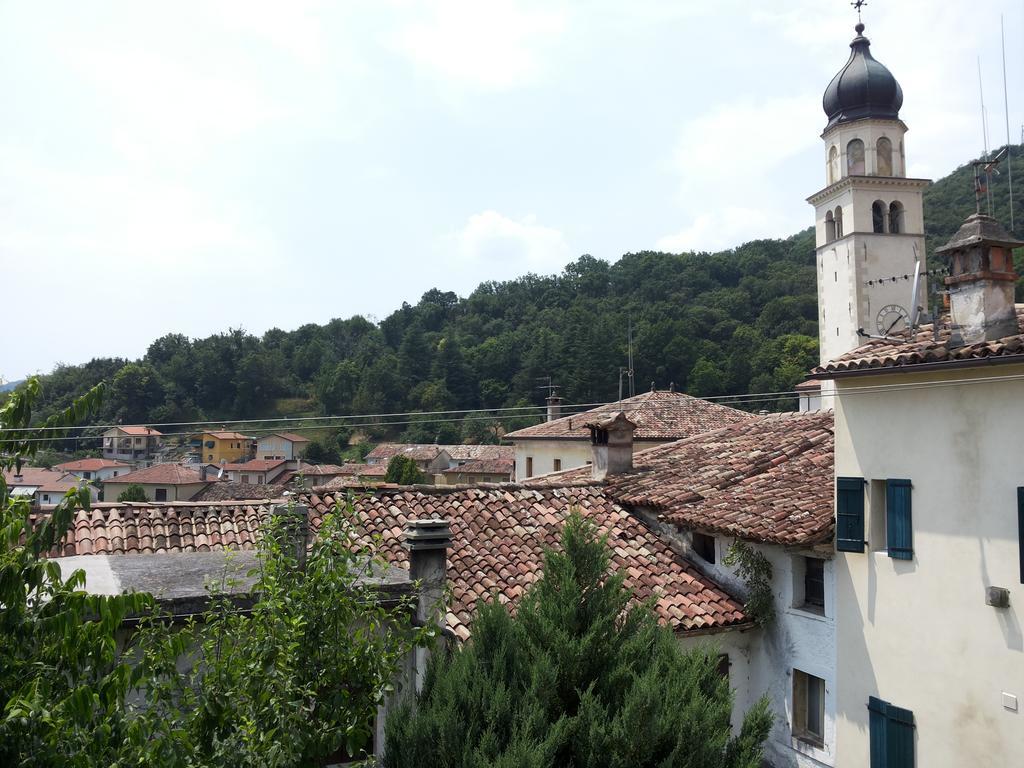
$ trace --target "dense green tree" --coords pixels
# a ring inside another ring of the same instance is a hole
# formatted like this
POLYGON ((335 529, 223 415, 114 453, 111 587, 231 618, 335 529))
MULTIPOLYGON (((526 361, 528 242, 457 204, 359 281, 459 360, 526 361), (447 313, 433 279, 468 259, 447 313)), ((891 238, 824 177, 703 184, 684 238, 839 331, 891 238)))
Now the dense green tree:
POLYGON ((144 502, 148 501, 145 491, 141 485, 135 483, 131 483, 118 495, 116 500, 119 502, 144 502))
POLYGON ((427 482, 427 478, 417 466, 414 460, 402 455, 395 455, 389 462, 385 478, 385 482, 406 485, 423 484, 427 482))
POLYGON ((592 526, 576 512, 566 521, 562 550, 546 553, 543 577, 524 595, 514 618, 500 601, 478 603, 472 637, 466 645, 434 656, 421 693, 388 719, 385 758, 386 768, 416 768, 431 764, 455 768, 575 766, 581 768, 642 766, 726 768, 758 768, 772 721, 764 697, 746 715, 739 735, 732 736, 730 722, 733 700, 727 680, 717 673, 717 655, 711 648, 683 652, 670 629, 660 625, 649 604, 633 602, 620 573, 610 573, 606 541, 597 537, 592 526))
POLYGON ((150 413, 165 402, 165 390, 156 370, 149 364, 144 362, 125 365, 115 374, 111 384, 109 397, 117 418, 123 423, 132 424, 144 423, 149 419, 150 413))

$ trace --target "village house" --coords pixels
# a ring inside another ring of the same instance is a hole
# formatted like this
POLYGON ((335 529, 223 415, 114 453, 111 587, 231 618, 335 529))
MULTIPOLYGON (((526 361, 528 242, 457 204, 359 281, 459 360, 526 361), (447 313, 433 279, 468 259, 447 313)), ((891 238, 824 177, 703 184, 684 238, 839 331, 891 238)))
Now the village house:
POLYGON ((414 444, 382 443, 374 448, 365 458, 366 463, 372 465, 382 465, 386 467, 395 456, 401 455, 413 460, 418 468, 430 478, 436 474, 452 466, 452 459, 445 446, 433 444, 414 444))
POLYGON ((155 460, 158 452, 162 446, 162 433, 149 427, 141 426, 118 426, 107 430, 103 434, 103 458, 110 460, 129 462, 135 467, 142 467, 155 460))
POLYGON ((127 463, 108 459, 94 458, 86 458, 55 465, 53 469, 73 474, 85 480, 102 482, 113 477, 128 473, 133 470, 133 466, 127 463))
POLYGON ((198 439, 199 444, 198 448, 200 461, 218 464, 243 462, 251 458, 253 450, 253 438, 237 432, 229 431, 213 431, 202 433, 198 439))
POLYGON ((257 438, 255 459, 260 460, 294 460, 300 458, 311 441, 307 438, 293 433, 282 432, 262 436, 257 438))
POLYGON ((561 398, 549 398, 546 422, 505 434, 504 438, 514 444, 516 481, 522 481, 536 476, 582 466, 591 460, 590 434, 586 424, 601 417, 622 411, 635 426, 634 446, 637 451, 705 432, 750 418, 751 414, 677 392, 653 391, 568 416, 561 416, 561 398))
POLYGON ((210 483, 211 479, 204 471, 178 464, 166 463, 153 466, 109 479, 103 483, 104 500, 113 501, 130 485, 135 484, 141 486, 150 501, 163 502, 186 501, 192 498, 210 483))
POLYGON ((36 467, 22 467, 20 471, 10 470, 4 471, 3 476, 12 496, 30 498, 33 506, 42 509, 52 509, 60 502, 67 492, 85 485, 90 488, 92 498, 97 498, 98 492, 96 488, 72 473, 36 467))
POLYGON ((224 477, 229 481, 244 484, 273 484, 287 471, 289 464, 286 460, 270 459, 252 459, 243 463, 230 463, 221 465, 224 477))
POLYGON ((455 467, 444 470, 440 473, 444 484, 451 485, 467 484, 472 485, 483 483, 500 483, 509 482, 514 475, 515 463, 511 457, 504 459, 473 459, 465 461, 455 467))

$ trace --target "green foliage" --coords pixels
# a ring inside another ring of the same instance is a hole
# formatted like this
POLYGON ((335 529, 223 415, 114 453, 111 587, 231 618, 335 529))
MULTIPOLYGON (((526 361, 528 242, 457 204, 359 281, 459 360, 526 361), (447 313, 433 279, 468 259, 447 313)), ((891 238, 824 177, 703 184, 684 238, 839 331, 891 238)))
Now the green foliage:
POLYGON ((500 602, 479 603, 470 641, 463 647, 433 658, 421 693, 388 718, 385 767, 400 768, 440 765, 463 768, 568 766, 683 766, 757 768, 772 721, 764 698, 746 715, 740 735, 730 736, 731 695, 727 680, 717 675, 717 655, 710 649, 682 652, 671 630, 659 625, 649 604, 633 602, 620 573, 610 574, 606 543, 576 511, 564 526, 563 551, 546 554, 543 578, 525 594, 514 619, 500 602))
POLYGON ((255 593, 260 596, 251 612, 239 611, 227 591, 220 591, 202 619, 169 636, 165 622, 157 617, 143 633, 145 688, 149 702, 140 716, 140 727, 150 739, 145 759, 157 754, 168 764, 184 766, 315 766, 339 751, 359 757, 371 742, 375 710, 390 686, 400 660, 414 647, 431 642, 433 629, 411 627, 411 599, 406 597, 394 611, 382 605, 380 592, 366 576, 384 567, 368 548, 357 544, 351 503, 326 516, 302 568, 293 547, 285 545, 287 528, 295 523, 284 515, 271 522, 261 535, 255 593), (178 675, 174 664, 186 653, 192 663, 188 672, 178 675))
POLYGON ((117 502, 144 502, 148 501, 145 491, 141 485, 135 483, 131 483, 117 496, 117 502))
POLYGON ((771 564, 765 555, 741 540, 735 539, 723 559, 723 564, 729 567, 736 567, 739 576, 745 581, 747 594, 744 610, 757 624, 766 625, 772 622, 775 616, 774 594, 772 586, 773 570, 771 564))
POLYGON ((424 473, 420 471, 414 460, 406 456, 396 455, 389 462, 385 478, 385 482, 403 485, 426 484, 427 479, 424 473))
POLYGON ((342 460, 341 452, 336 442, 326 442, 319 439, 311 441, 306 447, 303 454, 303 458, 310 462, 334 464, 340 464, 342 460))
MULTIPOLYGON (((149 609, 153 600, 147 595, 98 596, 85 594, 83 571, 63 576, 56 561, 44 557, 63 542, 76 510, 89 508, 90 496, 87 488, 70 491, 50 513, 37 517, 31 516, 28 500, 12 497, 0 475, 0 635, 0 765, 37 766, 76 766, 113 765, 128 747, 144 741, 123 703, 135 680, 134 673, 119 654, 114 634, 125 616, 149 609)), ((46 421, 46 426, 59 428, 52 431, 22 431, 30 423, 33 403, 39 397, 39 382, 32 378, 0 408, 0 465, 4 470, 18 465, 75 424, 93 415, 102 401, 102 386, 70 402, 67 408, 46 421)))

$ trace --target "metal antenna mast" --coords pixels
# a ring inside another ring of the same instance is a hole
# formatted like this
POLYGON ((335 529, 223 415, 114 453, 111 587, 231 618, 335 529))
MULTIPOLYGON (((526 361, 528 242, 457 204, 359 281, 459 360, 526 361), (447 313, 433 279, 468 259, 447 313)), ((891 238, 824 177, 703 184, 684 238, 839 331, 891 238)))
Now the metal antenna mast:
POLYGON ((1009 195, 1009 213, 1010 227, 1011 231, 1015 231, 1014 216, 1013 182, 1012 175, 1012 159, 1009 121, 1008 98, 1005 49, 1004 19, 1002 13, 1000 20, 1001 26, 1002 59, 1004 94, 1004 102, 1007 148, 1007 164, 1009 195))
MULTIPOLYGON (((983 159, 987 161, 989 157, 988 130, 987 120, 984 102, 980 56, 977 59, 980 104, 983 133, 983 146, 984 152, 983 159)), ((987 203, 988 214, 991 215, 992 200, 988 182, 984 186, 987 203)), ((980 202, 977 213, 980 213, 980 202)))

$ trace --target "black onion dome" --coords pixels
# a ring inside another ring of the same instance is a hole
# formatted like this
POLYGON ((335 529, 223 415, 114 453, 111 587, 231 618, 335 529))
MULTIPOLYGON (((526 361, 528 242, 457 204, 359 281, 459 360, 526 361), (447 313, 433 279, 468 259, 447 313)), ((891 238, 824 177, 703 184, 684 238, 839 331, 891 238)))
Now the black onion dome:
POLYGON ((840 124, 867 118, 896 119, 903 102, 902 89, 890 71, 882 64, 873 58, 869 50, 870 42, 863 34, 864 24, 856 24, 857 35, 850 44, 851 54, 846 64, 832 80, 826 89, 823 98, 823 108, 829 120, 826 130, 840 124))

